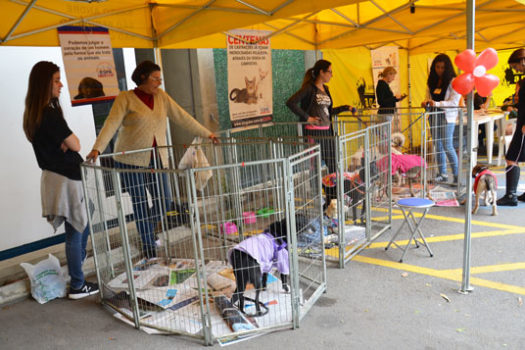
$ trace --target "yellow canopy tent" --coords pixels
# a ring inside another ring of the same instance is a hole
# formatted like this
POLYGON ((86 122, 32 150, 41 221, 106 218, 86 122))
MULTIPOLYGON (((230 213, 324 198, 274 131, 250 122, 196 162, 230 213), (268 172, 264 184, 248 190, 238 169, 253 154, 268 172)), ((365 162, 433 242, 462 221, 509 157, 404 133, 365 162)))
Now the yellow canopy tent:
MULTIPOLYGON (((360 0, 326 0, 322 1, 272 0, 156 0, 0 0, 0 44, 14 46, 59 46, 56 28, 65 25, 103 26, 109 28, 113 47, 127 47, 142 48, 167 47, 171 44, 182 42, 206 36, 211 34, 262 22, 284 18, 289 18, 304 13, 316 13, 321 10, 358 2, 360 0)), ((194 47, 208 47, 206 42, 196 39, 194 47)))
MULTIPOLYGON (((283 17, 262 22, 254 22, 245 28, 271 31, 272 49, 297 49, 306 50, 337 49, 362 46, 373 48, 389 44, 404 48, 414 54, 432 51, 464 50, 466 40, 466 0, 369 0, 367 1, 349 1, 345 6, 333 7, 318 12, 305 10, 299 15, 292 17, 283 17)), ((523 20, 525 13, 525 6, 521 0, 485 0, 476 2, 476 49, 491 47, 498 49, 525 45, 525 24, 523 20)), ((172 43, 167 47, 211 47, 218 48, 225 47, 224 33, 217 31, 212 35, 198 38, 198 40, 180 41, 172 43)), ((304 5, 310 1, 300 1, 304 5)))
MULTIPOLYGON (((412 54, 432 51, 457 50, 465 48, 466 0, 460 0, 248 0, 68 0, 0 0, 0 44, 14 46, 59 46, 55 28, 65 25, 103 26, 109 28, 113 47, 158 48, 225 48, 225 33, 229 30, 239 28, 267 30, 272 38, 272 47, 276 49, 299 49, 303 50, 336 49, 363 46, 370 48, 391 44, 407 49, 412 54)), ((479 0, 476 7, 476 42, 479 49, 487 47, 502 48, 521 46, 525 44, 525 25, 523 18, 525 7, 522 0, 479 0)))

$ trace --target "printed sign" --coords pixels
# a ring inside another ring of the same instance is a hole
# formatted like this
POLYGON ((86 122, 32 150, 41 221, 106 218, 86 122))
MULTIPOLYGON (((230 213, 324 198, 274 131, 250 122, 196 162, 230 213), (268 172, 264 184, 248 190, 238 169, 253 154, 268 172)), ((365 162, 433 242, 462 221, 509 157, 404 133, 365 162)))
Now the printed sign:
POLYGON ((100 102, 114 99, 118 95, 119 91, 116 71, 108 29, 101 27, 89 27, 63 26, 58 28, 58 32, 72 105, 75 106, 100 102))
POLYGON ((230 116, 233 128, 271 121, 273 112, 272 79, 271 50, 270 39, 265 37, 270 32, 250 30, 236 30, 228 32, 227 41, 228 65, 228 93, 230 116))

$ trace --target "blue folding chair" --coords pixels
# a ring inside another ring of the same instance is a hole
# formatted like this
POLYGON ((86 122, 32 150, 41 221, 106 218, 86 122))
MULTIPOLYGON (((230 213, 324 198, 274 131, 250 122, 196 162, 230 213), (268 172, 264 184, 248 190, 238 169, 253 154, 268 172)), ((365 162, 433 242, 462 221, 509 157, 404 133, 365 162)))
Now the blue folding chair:
POLYGON ((420 228, 423 221, 430 208, 436 204, 433 201, 428 199, 415 197, 411 197, 409 198, 404 198, 397 201, 397 205, 401 210, 404 216, 404 220, 402 224, 393 236, 385 249, 386 251, 393 244, 404 252, 403 253, 399 262, 402 262, 413 239, 417 248, 419 248, 418 238, 416 236, 416 231, 423 243, 420 243, 426 247, 431 257, 433 257, 433 253, 430 248, 420 228), (396 238, 401 231, 406 222, 411 232, 407 245, 404 247, 399 246, 395 241, 396 238), (417 209, 424 209, 424 211, 418 222, 412 212, 417 209))

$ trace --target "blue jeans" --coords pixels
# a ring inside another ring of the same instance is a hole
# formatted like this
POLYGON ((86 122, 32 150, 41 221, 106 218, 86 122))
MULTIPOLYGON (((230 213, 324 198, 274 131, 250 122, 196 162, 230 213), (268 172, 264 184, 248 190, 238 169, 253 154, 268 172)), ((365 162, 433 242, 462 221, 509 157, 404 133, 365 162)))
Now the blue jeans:
POLYGON ((458 175, 458 160, 456 152, 453 145, 455 123, 447 123, 444 114, 439 114, 431 116, 431 131, 436 153, 436 158, 438 165, 440 174, 445 175, 447 174, 447 167, 445 153, 452 168, 453 174, 456 178, 458 175))
MULTIPOLYGON (((158 173, 156 174, 148 172, 126 173, 122 172, 120 176, 123 186, 123 190, 128 192, 131 196, 135 223, 141 238, 142 244, 142 253, 147 258, 152 258, 157 256, 154 230, 156 226, 161 220, 165 213, 164 210, 170 206, 170 192, 167 183, 167 175, 158 173), (149 207, 146 190, 150 193, 153 204, 152 208, 149 207), (159 201, 159 194, 158 187, 162 192, 162 197, 159 201), (160 201, 164 201, 164 209, 162 206, 160 201)), ((115 167, 125 169, 144 169, 146 168, 125 164, 115 161, 115 167)), ((148 167, 152 169, 152 164, 148 167)))
POLYGON ((79 289, 83 286, 85 281, 82 269, 82 265, 86 255, 86 249, 89 232, 89 226, 87 226, 82 233, 78 231, 66 221, 65 224, 65 248, 69 274, 71 278, 70 287, 74 289, 79 289))

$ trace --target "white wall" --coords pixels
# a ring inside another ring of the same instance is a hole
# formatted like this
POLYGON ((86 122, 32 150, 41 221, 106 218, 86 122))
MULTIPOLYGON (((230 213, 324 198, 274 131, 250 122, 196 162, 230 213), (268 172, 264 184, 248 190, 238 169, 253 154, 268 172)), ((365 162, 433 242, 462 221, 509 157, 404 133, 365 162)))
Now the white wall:
MULTIPOLYGON (((0 80, 0 116, 2 120, 0 131, 0 162, 1 166, 0 175, 0 236, 0 251, 15 247, 49 237, 54 235, 52 228, 41 215, 40 184, 41 171, 38 167, 31 145, 25 137, 22 127, 24 104, 30 70, 35 63, 42 60, 52 61, 61 67, 62 81, 64 85, 60 99, 66 120, 71 130, 79 137, 82 147, 80 152, 83 157, 90 151, 95 139, 95 132, 91 105, 71 107, 70 101, 60 48, 22 47, 0 47, 0 65, 2 73, 0 80)), ((58 233, 64 233, 63 228, 59 228, 58 233)))

